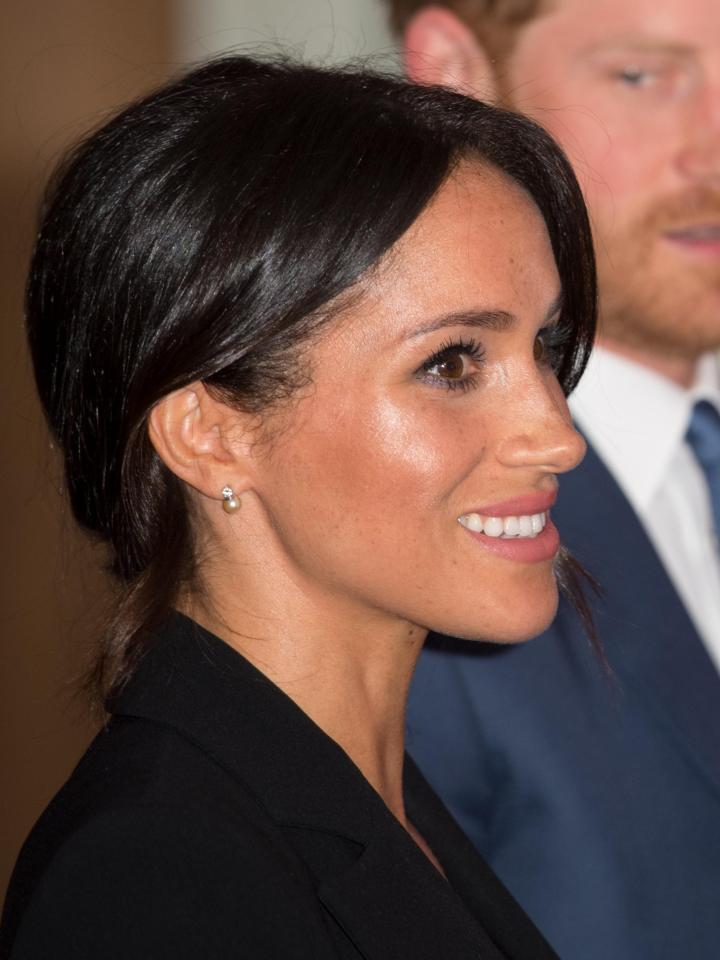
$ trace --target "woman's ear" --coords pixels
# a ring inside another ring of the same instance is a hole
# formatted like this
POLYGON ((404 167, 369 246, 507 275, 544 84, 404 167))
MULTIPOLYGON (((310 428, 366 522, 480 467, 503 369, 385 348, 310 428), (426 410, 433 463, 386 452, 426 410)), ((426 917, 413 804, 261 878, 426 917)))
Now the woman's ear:
POLYGON ((418 83, 443 85, 465 94, 490 102, 497 101, 497 90, 492 63, 486 51, 470 28, 449 10, 430 6, 422 9, 409 21, 404 34, 404 60, 406 71, 410 79, 418 83))
POLYGON ((220 499, 223 487, 230 487, 236 496, 252 488, 251 428, 245 415, 212 396, 203 383, 198 381, 166 396, 153 407, 148 420, 148 433, 155 450, 169 469, 196 490, 213 499, 220 499))

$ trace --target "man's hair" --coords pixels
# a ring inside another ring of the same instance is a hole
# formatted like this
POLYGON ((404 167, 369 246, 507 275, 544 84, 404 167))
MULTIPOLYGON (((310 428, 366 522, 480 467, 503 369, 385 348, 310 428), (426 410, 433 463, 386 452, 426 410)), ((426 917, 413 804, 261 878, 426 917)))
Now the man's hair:
POLYGON ((517 31, 530 20, 537 16, 544 5, 544 0, 431 0, 385 0, 390 14, 390 22, 395 31, 401 34, 410 20, 420 9, 431 5, 447 8, 472 28, 492 57, 500 61, 510 53, 516 39, 517 31))

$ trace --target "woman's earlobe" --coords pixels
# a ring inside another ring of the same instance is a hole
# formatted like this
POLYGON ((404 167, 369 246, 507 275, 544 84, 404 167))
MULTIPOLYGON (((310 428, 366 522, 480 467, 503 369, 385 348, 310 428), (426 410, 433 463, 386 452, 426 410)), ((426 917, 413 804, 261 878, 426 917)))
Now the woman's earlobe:
POLYGON ((427 7, 419 11, 409 22, 404 35, 404 60, 406 72, 410 79, 417 83, 441 85, 491 103, 497 99, 497 88, 492 63, 487 52, 471 29, 449 10, 438 7, 427 7))

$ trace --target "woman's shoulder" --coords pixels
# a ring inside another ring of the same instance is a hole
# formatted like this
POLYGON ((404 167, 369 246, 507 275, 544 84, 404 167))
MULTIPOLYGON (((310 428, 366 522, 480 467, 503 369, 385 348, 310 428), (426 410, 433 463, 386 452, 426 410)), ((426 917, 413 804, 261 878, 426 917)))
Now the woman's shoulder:
POLYGON ((95 737, 69 778, 39 820, 29 839, 42 839, 47 847, 60 847, 83 831, 106 832, 111 839, 116 824, 124 820, 128 811, 133 811, 129 826, 140 829, 143 823, 154 820, 157 811, 162 811, 168 823, 177 821, 220 831, 223 819, 232 820, 245 836, 252 835, 254 823, 266 826, 262 808, 237 779, 204 749, 197 745, 172 726, 141 718, 115 717, 95 737))
POLYGON ((141 720, 115 723, 97 737, 69 780, 44 813, 22 850, 10 888, 3 923, 2 956, 29 958, 50 956, 97 957, 157 956, 166 957, 228 956, 232 945, 256 944, 259 955, 314 957, 298 940, 314 941, 311 886, 259 804, 239 785, 228 782, 229 774, 173 730, 141 720))

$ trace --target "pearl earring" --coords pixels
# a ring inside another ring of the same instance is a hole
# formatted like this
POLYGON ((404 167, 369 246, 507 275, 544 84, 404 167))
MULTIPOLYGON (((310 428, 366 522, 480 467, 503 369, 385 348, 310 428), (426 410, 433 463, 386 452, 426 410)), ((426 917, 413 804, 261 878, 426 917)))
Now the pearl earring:
POLYGON ((239 510, 241 505, 240 500, 235 495, 231 487, 225 486, 221 492, 223 500, 223 508, 226 513, 231 514, 239 510))

